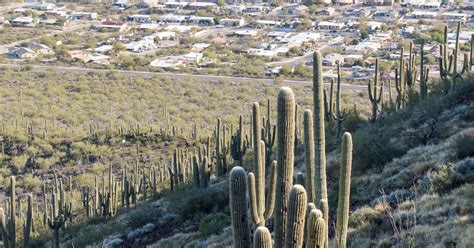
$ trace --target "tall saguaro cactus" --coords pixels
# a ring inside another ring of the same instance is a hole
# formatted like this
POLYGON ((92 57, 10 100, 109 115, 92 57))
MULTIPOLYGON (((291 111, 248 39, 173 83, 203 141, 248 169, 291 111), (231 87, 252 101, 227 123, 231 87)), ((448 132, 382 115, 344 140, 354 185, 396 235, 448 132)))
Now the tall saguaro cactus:
POLYGON ((247 212, 247 182, 246 173, 244 169, 240 166, 236 166, 231 170, 230 174, 229 183, 230 205, 231 219, 233 230, 233 234, 234 248, 246 248, 250 247, 250 232, 248 219, 247 212))
POLYGON ((17 217, 16 208, 16 181, 14 176, 10 176, 10 197, 9 208, 9 212, 5 217, 5 212, 0 207, 0 222, 2 234, 4 245, 4 247, 11 248, 16 248, 16 215, 17 217))
POLYGON ((457 80, 462 80, 462 75, 467 71, 469 71, 471 62, 467 62, 469 56, 466 53, 464 56, 464 62, 461 71, 458 71, 458 66, 459 44, 459 38, 461 23, 460 21, 457 22, 456 37, 455 48, 451 54, 449 54, 448 43, 448 28, 449 27, 445 26, 444 31, 444 43, 440 45, 440 49, 439 66, 440 76, 444 83, 445 87, 445 93, 448 93, 455 84, 457 80))
POLYGON ((313 118, 311 110, 307 109, 304 113, 304 140, 305 160, 307 180, 306 181, 306 189, 308 197, 308 202, 313 202, 315 192, 314 191, 313 181, 314 175, 314 137, 313 122, 313 118))
POLYGON ((314 112, 314 132, 315 154, 315 173, 313 187, 316 189, 315 194, 314 202, 318 202, 322 199, 327 199, 326 165, 326 156, 325 133, 323 93, 324 87, 323 83, 322 58, 320 51, 316 51, 313 55, 313 90, 314 112))
POLYGON ((352 139, 351 134, 346 132, 343 136, 341 151, 341 165, 339 183, 339 193, 337 213, 336 229, 335 248, 346 248, 347 232, 349 217, 350 191, 351 178, 352 160, 352 139))
POLYGON ((383 83, 380 88, 379 90, 378 79, 378 59, 376 59, 375 66, 375 72, 374 81, 373 85, 369 79, 368 89, 369 99, 371 103, 372 107, 372 113, 371 122, 375 122, 377 119, 378 108, 378 104, 381 102, 383 91, 383 83))
POLYGON ((395 71, 395 86, 397 93, 396 104, 396 108, 399 110, 403 108, 405 103, 406 95, 406 72, 404 56, 404 48, 402 45, 400 55, 399 66, 395 71))
POLYGON ((420 96, 421 100, 425 100, 427 98, 428 94, 428 82, 429 72, 429 68, 426 68, 425 70, 424 61, 424 42, 423 38, 421 42, 420 53, 420 80, 419 84, 420 90, 420 96))
MULTIPOLYGON (((292 90, 287 87, 282 87, 279 92, 278 96, 277 111, 277 172, 275 212, 274 217, 275 228, 274 232, 275 236, 275 248, 283 248, 285 244, 285 229, 287 222, 288 200, 289 194, 292 186, 294 159, 294 152, 295 118, 295 99, 292 90)), ((322 121, 324 121, 324 117, 322 113, 322 121)))
POLYGON ((299 248, 303 246, 304 231, 306 214, 307 200, 306 192, 303 186, 297 184, 292 187, 289 197, 288 206, 288 219, 286 235, 285 242, 286 243, 285 248, 299 248))

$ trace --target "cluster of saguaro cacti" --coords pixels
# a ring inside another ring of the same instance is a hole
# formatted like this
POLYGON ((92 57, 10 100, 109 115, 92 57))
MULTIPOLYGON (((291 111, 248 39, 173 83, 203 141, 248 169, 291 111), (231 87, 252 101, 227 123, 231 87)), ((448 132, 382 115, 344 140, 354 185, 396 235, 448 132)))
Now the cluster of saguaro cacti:
POLYGON ((236 161, 239 166, 242 166, 243 160, 243 158, 246 152, 246 150, 248 146, 248 141, 244 134, 243 122, 243 118, 241 114, 239 117, 239 126, 235 134, 232 135, 231 140, 230 149, 230 153, 234 161, 236 161))
MULTIPOLYGON (((102 216, 106 218, 114 216, 116 214, 118 207, 118 194, 119 182, 116 180, 112 170, 112 166, 110 163, 108 173, 108 183, 105 182, 105 176, 102 177, 102 187, 98 187, 97 177, 95 177, 95 181, 93 189, 93 192, 91 192, 90 187, 86 186, 81 189, 81 201, 87 217, 98 216, 102 216)), ((126 197, 125 196, 124 192, 130 192, 122 189, 122 197, 126 197)), ((142 182, 146 180, 147 179, 143 179, 142 182)))
POLYGON ((347 118, 347 113, 343 110, 341 110, 341 78, 340 63, 337 63, 337 69, 336 92, 334 98, 334 80, 331 80, 331 83, 329 93, 328 93, 327 89, 324 89, 324 108, 326 120, 329 122, 335 121, 335 128, 336 138, 340 137, 343 121, 347 118))
POLYGON ((460 50, 459 45, 459 39, 461 23, 460 21, 457 22, 456 37, 455 46, 454 50, 450 54, 448 47, 448 28, 449 27, 445 26, 444 31, 444 43, 440 45, 439 70, 441 79, 443 80, 445 87, 445 93, 448 93, 456 83, 456 81, 461 80, 464 73, 470 71, 473 64, 472 55, 473 57, 473 51, 472 51, 474 39, 473 40, 471 36, 471 49, 470 53, 464 53, 464 59, 463 64, 461 70, 458 69, 458 58, 460 50))
POLYGON ((375 66, 375 73, 373 85, 370 79, 369 81, 368 88, 369 101, 370 100, 372 107, 372 116, 370 120, 372 122, 376 122, 378 113, 379 111, 379 106, 381 102, 383 93, 383 82, 379 87, 378 83, 379 83, 378 59, 376 59, 375 66))
MULTIPOLYGON (((274 243, 269 231, 265 226, 265 222, 269 217, 265 202, 265 178, 262 148, 264 147, 263 142, 255 142, 261 138, 255 133, 255 129, 259 129, 259 122, 253 124, 254 128, 254 167, 255 173, 249 173, 248 184, 245 170, 238 166, 232 169, 229 179, 231 217, 233 229, 234 247, 250 247, 251 243, 249 219, 247 208, 248 202, 247 195, 250 195, 250 212, 254 221, 258 227, 254 234, 253 243, 254 247, 304 247, 328 247, 328 234, 329 214, 327 200, 324 123, 324 112, 321 55, 317 51, 314 56, 314 77, 315 111, 314 121, 310 110, 306 110, 304 114, 304 136, 306 171, 306 181, 300 172, 294 186, 293 181, 295 121, 295 98, 290 88, 282 87, 278 95, 276 140, 277 146, 276 156, 277 161, 273 165, 276 169, 276 176, 273 171, 270 176, 270 184, 266 197, 271 199, 275 193, 275 204, 273 213, 274 243), (260 179, 260 184, 255 182, 260 179), (318 204, 318 210, 314 203, 318 204)), ((337 212, 336 239, 337 247, 345 247, 349 212, 351 163, 352 157, 352 142, 350 133, 344 133, 341 146, 342 160, 337 212)), ((253 105, 254 121, 258 116, 258 104, 253 105)))
POLYGON ((215 155, 216 161, 216 168, 217 176, 220 177, 227 173, 228 168, 227 158, 230 151, 230 139, 229 142, 226 138, 226 135, 227 131, 226 126, 222 124, 222 122, 220 118, 218 118, 215 133, 215 141, 216 139, 215 149, 216 157, 215 155))

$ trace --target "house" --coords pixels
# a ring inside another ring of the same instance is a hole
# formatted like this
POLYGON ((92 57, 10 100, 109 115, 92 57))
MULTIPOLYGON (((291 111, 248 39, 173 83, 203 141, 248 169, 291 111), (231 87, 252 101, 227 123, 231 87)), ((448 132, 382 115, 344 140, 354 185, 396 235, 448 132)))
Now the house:
POLYGON ((34 26, 34 19, 32 17, 28 16, 20 16, 22 17, 18 17, 12 20, 11 21, 11 25, 14 26, 20 27, 23 26, 34 26))
POLYGON ((399 16, 399 12, 394 10, 389 10, 385 11, 377 11, 372 15, 372 19, 378 21, 389 21, 396 20, 399 16))
POLYGON ((393 6, 394 2, 394 0, 364 0, 364 5, 371 6, 393 6))
POLYGON ((266 20, 257 20, 256 22, 257 26, 266 27, 276 27, 281 25, 281 22, 280 21, 266 20))
POLYGON ((416 0, 405 0, 400 4, 402 8, 403 7, 408 7, 406 8, 412 7, 416 9, 422 9, 439 10, 441 6, 441 1, 431 1, 427 2, 416 0))
POLYGON ((87 63, 104 64, 102 65, 109 64, 111 61, 111 57, 109 56, 97 53, 87 53, 81 50, 71 50, 73 51, 68 51, 69 56, 74 60, 82 61, 82 62, 87 63))
POLYGON ((229 12, 231 12, 233 14, 239 14, 243 13, 244 9, 245 11, 245 6, 241 5, 229 5, 231 6, 226 6, 225 9, 226 10, 229 12))
POLYGON ((369 29, 369 30, 374 31, 380 29, 381 29, 381 28, 383 24, 382 22, 372 21, 370 21, 366 23, 369 29))
POLYGON ((413 11, 408 17, 415 19, 435 19, 438 14, 437 12, 423 11, 413 11))
POLYGON ((321 34, 316 32, 302 32, 296 34, 292 36, 282 38, 279 43, 286 43, 288 47, 300 47, 308 43, 314 43, 321 39, 321 34))
POLYGON ((234 35, 242 37, 247 36, 254 37, 258 35, 258 32, 256 30, 240 29, 242 30, 237 30, 233 33, 234 35))
POLYGON ((189 25, 170 25, 165 28, 166 31, 170 31, 180 33, 185 33, 190 32, 193 27, 189 25))
POLYGON ((68 17, 68 19, 73 20, 93 20, 97 19, 97 15, 98 16, 96 12, 72 12, 68 17))
POLYGON ((371 12, 370 9, 366 8, 360 8, 358 9, 350 9, 344 12, 344 15, 345 19, 357 19, 366 17, 370 16, 371 12))
POLYGON ((136 29, 139 30, 156 30, 160 28, 161 26, 159 24, 155 23, 143 23, 138 26, 134 28, 136 29))
POLYGON ((354 4, 354 0, 335 0, 335 3, 339 5, 350 5, 354 4))
POLYGON ((190 4, 186 6, 186 9, 191 10, 210 10, 218 6, 217 5, 217 4, 210 2, 191 2, 193 3, 188 3, 190 4))
POLYGON ((53 10, 56 9, 56 5, 52 3, 45 3, 41 2, 43 3, 33 3, 28 6, 31 9, 43 11, 49 10, 53 10))
POLYGON ((186 2, 165 2, 164 4, 166 9, 175 10, 181 10, 185 8, 190 3, 186 2))
POLYGON ((365 41, 355 45, 351 45, 347 46, 345 50, 345 54, 349 55, 353 54, 352 55, 356 54, 357 55, 364 55, 371 52, 376 52, 379 48, 380 50, 381 46, 380 44, 376 42, 365 41))
POLYGON ((164 57, 166 58, 162 58, 154 60, 150 63, 150 66, 154 67, 165 68, 177 69, 177 67, 183 65, 183 61, 181 58, 171 57, 164 57))
POLYGON ((156 39, 163 40, 175 40, 177 36, 175 32, 163 31, 162 32, 158 32, 153 34, 152 36, 156 39))
POLYGON ((323 30, 338 31, 343 29, 345 25, 344 23, 333 22, 327 21, 322 21, 317 24, 318 28, 318 29, 323 30))
POLYGON ((39 22, 40 25, 47 26, 57 25, 61 25, 61 23, 57 20, 59 19, 40 19, 39 22))
POLYGON ((158 1, 156 0, 141 0, 136 4, 137 8, 139 8, 144 9, 149 8, 154 5, 156 5, 158 1))
POLYGON ((10 48, 8 52, 7 57, 13 59, 33 59, 37 57, 37 54, 32 49, 25 47, 12 47, 14 48, 10 48))
POLYGON ((194 52, 200 52, 204 50, 209 47, 210 47, 210 44, 208 43, 196 43, 191 46, 191 51, 194 52))
POLYGON ((344 55, 343 55, 336 53, 331 53, 333 54, 329 54, 324 57, 322 62, 323 66, 334 66, 338 64, 338 63, 343 64, 344 62, 344 55))
POLYGON ((188 17, 183 15, 176 15, 170 14, 166 14, 164 15, 159 15, 157 18, 157 22, 168 23, 173 23, 177 24, 184 23, 187 21, 188 17))
POLYGON ((146 23, 150 23, 151 21, 151 16, 149 15, 140 15, 136 14, 138 15, 131 15, 127 17, 127 21, 131 22, 146 23))
POLYGON ((252 49, 248 49, 247 52, 248 55, 256 56, 273 57, 277 56, 278 54, 278 52, 277 51, 264 49, 258 48, 250 48, 252 49))
POLYGON ((94 49, 92 49, 96 52, 101 53, 106 53, 112 51, 114 49, 113 45, 104 45, 97 47, 94 49))
POLYGON ((468 19, 468 15, 465 13, 464 13, 446 12, 442 14, 442 18, 443 20, 452 21, 460 21, 461 23, 465 23, 468 19))
POLYGON ((153 39, 143 39, 141 40, 132 42, 125 44, 124 43, 124 47, 129 51, 134 52, 141 52, 157 49, 158 47, 155 43, 153 39))
POLYGON ((242 11, 242 13, 254 14, 263 13, 267 8, 265 6, 261 5, 253 5, 249 6, 245 6, 245 7, 242 11))
POLYGON ((123 22, 109 21, 105 21, 97 25, 97 29, 102 32, 114 31, 123 32, 128 28, 127 23, 123 22))
POLYGON ((334 15, 336 12, 335 8, 331 7, 327 7, 316 11, 315 14, 318 16, 329 16, 329 17, 334 15))
POLYGON ((54 54, 54 51, 49 47, 43 44, 34 42, 33 42, 26 44, 27 48, 28 48, 32 50, 37 54, 45 55, 49 55, 54 54))
POLYGON ((231 19, 225 18, 220 20, 219 21, 219 25, 221 25, 227 27, 240 27, 245 25, 245 21, 244 18, 236 19, 231 19))
POLYGON ((189 22, 199 25, 210 26, 215 24, 214 19, 213 17, 205 17, 193 16, 189 18, 189 22))
POLYGON ((300 3, 289 3, 291 4, 286 4, 282 6, 282 11, 283 11, 291 15, 301 15, 305 13, 307 13, 309 8, 307 6, 299 4, 300 3))
POLYGON ((199 63, 201 59, 202 59, 204 55, 203 53, 195 52, 191 52, 182 56, 183 60, 183 62, 188 64, 193 62, 198 63, 199 63))

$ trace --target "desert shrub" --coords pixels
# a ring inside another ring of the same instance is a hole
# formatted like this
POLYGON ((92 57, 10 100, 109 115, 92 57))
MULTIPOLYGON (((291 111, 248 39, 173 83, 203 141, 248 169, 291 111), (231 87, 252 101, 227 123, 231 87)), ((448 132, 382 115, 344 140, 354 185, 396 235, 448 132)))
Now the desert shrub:
POLYGON ((455 146, 456 154, 457 158, 462 159, 467 157, 474 156, 474 130, 472 131, 464 132, 463 134, 458 137, 455 141, 455 146))
POLYGON ((227 214, 219 213, 214 213, 216 214, 211 214, 204 217, 201 222, 200 225, 200 232, 205 236, 209 236, 215 234, 220 234, 223 229, 231 224, 230 218, 227 214))
POLYGON ((175 213, 180 215, 184 219, 192 218, 194 216, 216 212, 221 211, 227 207, 229 199, 227 183, 222 184, 224 185, 215 186, 204 189, 194 189, 196 188, 181 189, 180 191, 170 192, 169 198, 170 202, 169 201, 170 205, 169 209, 175 213))
POLYGON ((403 170, 398 173, 384 180, 383 181, 381 185, 384 190, 387 191, 391 191, 396 189, 405 188, 409 188, 415 183, 416 175, 413 171, 407 170, 403 170))
POLYGON ((474 182, 474 158, 472 158, 470 157, 456 163, 455 169, 459 176, 461 181, 464 182, 474 182))
POLYGON ((33 177, 33 175, 29 174, 25 176, 21 182, 21 185, 26 189, 31 190, 37 187, 41 184, 41 182, 37 177, 33 177))
POLYGON ((435 193, 445 193, 456 187, 457 182, 456 175, 455 164, 443 164, 438 167, 435 171, 429 173, 424 177, 424 181, 428 182, 424 184, 426 184, 428 188, 428 192, 435 193))

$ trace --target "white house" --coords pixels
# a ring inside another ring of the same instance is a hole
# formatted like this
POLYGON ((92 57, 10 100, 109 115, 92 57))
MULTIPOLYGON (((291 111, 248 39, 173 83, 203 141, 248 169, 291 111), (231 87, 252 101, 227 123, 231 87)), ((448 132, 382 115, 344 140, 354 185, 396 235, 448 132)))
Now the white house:
POLYGON ((37 57, 37 55, 32 49, 25 47, 14 47, 9 49, 8 54, 7 53, 8 58, 17 59, 33 59, 37 57))
POLYGON ((345 24, 344 23, 334 22, 326 21, 322 21, 317 24, 317 25, 320 30, 333 30, 331 31, 342 30, 344 28, 345 24))
POLYGON ((344 58, 345 56, 338 53, 331 53, 333 54, 329 54, 324 57, 322 63, 325 66, 334 66, 338 63, 344 63, 344 58))
POLYGON ((238 30, 234 31, 234 35, 241 36, 249 36, 254 37, 258 35, 258 32, 256 30, 242 29, 240 30, 238 30))
POLYGON ((189 18, 189 22, 191 22, 195 24, 200 25, 210 26, 215 24, 214 19, 213 17, 208 17, 192 16, 193 17, 189 18))
POLYGON ((12 26, 33 26, 34 24, 34 19, 32 17, 28 16, 20 16, 22 17, 18 17, 12 20, 11 23, 12 26))
POLYGON ((219 21, 219 25, 225 26, 228 27, 240 27, 245 25, 245 21, 244 18, 236 19, 231 19, 225 18, 220 20, 219 21))
POLYGON ((465 23, 468 19, 468 14, 464 13, 448 12, 446 12, 442 14, 442 16, 443 20, 452 21, 461 21, 461 23, 465 23))
POLYGON ((131 15, 127 17, 127 21, 133 22, 144 23, 150 23, 151 21, 151 16, 149 15, 140 15, 136 14, 138 15, 131 15))
POLYGON ((425 11, 420 11, 416 10, 418 11, 413 11, 409 16, 410 18, 417 19, 435 19, 438 14, 437 12, 425 11))
POLYGON ((169 23, 173 23, 178 24, 186 22, 187 18, 187 16, 181 15, 166 14, 164 15, 159 15, 157 18, 157 22, 169 23))

